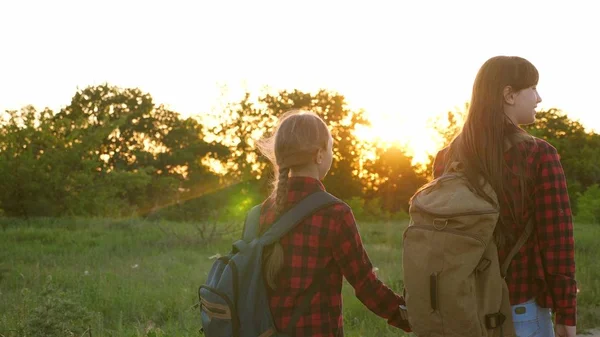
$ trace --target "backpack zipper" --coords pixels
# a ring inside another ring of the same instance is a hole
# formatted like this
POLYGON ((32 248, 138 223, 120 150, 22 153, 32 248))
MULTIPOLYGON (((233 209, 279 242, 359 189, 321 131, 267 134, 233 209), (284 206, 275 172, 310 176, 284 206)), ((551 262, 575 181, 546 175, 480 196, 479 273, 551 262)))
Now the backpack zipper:
POLYGON ((231 313, 232 331, 233 337, 238 337, 240 333, 240 324, 237 309, 233 304, 230 298, 224 293, 210 286, 202 285, 198 291, 200 298, 200 290, 205 289, 217 295, 222 298, 230 309, 231 313))

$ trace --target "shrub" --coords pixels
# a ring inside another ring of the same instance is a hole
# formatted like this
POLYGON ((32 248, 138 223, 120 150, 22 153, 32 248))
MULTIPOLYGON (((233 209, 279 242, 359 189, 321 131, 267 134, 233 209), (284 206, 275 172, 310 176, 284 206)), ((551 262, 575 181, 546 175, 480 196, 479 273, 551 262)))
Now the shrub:
MULTIPOLYGON (((52 282, 52 278, 49 276, 41 292, 34 301, 27 300, 28 303, 37 304, 37 306, 31 309, 24 321, 22 328, 23 335, 30 337, 49 337, 80 336, 90 325, 94 318, 94 314, 75 300, 67 293, 56 287, 52 282)), ((24 296, 33 296, 30 292, 24 296)))
POLYGON ((587 188, 583 194, 580 194, 577 200, 577 220, 580 222, 598 224, 600 224, 600 189, 599 185, 595 184, 587 188))

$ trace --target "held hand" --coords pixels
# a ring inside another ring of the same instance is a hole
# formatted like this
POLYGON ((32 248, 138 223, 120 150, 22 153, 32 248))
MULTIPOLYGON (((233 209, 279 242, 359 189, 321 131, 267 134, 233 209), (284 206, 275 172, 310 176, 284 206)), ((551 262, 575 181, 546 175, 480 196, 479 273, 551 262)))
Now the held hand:
POLYGON ((554 329, 556 337, 576 337, 576 327, 574 326, 568 326, 561 324, 556 324, 554 329))

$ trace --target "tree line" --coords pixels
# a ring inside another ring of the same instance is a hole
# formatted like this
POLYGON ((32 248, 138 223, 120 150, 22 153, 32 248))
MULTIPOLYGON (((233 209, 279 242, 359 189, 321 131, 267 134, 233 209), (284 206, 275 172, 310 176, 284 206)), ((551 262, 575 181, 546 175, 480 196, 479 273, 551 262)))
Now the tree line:
MULTIPOLYGON (((153 101, 151 95, 136 88, 121 88, 106 84, 78 90, 67 106, 55 112, 49 109, 38 110, 31 106, 5 112, 0 128, 0 213, 12 217, 41 217, 81 216, 92 217, 156 216, 176 220, 202 220, 219 209, 230 215, 242 215, 252 203, 260 202, 270 191, 272 172, 265 158, 260 155, 254 145, 257 139, 273 130, 278 116, 289 109, 309 109, 320 115, 330 127, 334 141, 334 164, 324 183, 328 191, 349 202, 360 216, 391 217, 406 213, 409 199, 415 190, 431 178, 431 165, 414 165, 406 150, 398 146, 355 138, 356 127, 370 125, 365 110, 350 108, 342 94, 326 90, 310 93, 294 90, 264 94, 254 98, 249 92, 238 101, 226 104, 216 121, 210 121, 204 116, 185 116, 153 101)), ((582 125, 556 108, 540 112, 536 124, 526 127, 531 133, 547 140, 558 149, 565 169, 575 210, 593 221, 600 218, 598 183, 600 179, 600 135, 586 131, 582 125)), ((451 111, 431 123, 445 144, 459 131, 465 111, 451 111)))

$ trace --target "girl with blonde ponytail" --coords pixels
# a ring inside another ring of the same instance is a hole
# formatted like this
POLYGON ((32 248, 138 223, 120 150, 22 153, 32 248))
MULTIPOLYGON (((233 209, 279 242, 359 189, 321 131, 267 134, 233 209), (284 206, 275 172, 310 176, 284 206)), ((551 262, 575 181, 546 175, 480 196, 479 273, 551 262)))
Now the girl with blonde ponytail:
MULTIPOLYGON (((407 320, 399 308, 404 305, 404 300, 379 280, 373 271, 373 266, 363 246, 351 209, 345 203, 338 203, 320 209, 304 220, 275 244, 265 247, 263 255, 263 267, 265 280, 268 286, 269 306, 278 331, 288 330, 292 313, 303 301, 310 301, 309 309, 295 321, 294 335, 322 337, 343 336, 342 302, 341 295, 343 276, 354 287, 356 295, 367 308, 387 321, 390 325, 410 331, 407 320), (308 287, 320 280, 320 286, 311 298, 305 299, 308 287)), ((260 234, 265 233, 279 217, 300 201, 313 193, 326 190, 321 182, 331 167, 333 156, 333 139, 325 122, 316 114, 306 111, 289 111, 281 117, 272 136, 258 142, 259 150, 272 162, 275 173, 274 187, 271 196, 262 204, 259 229, 260 234)))

